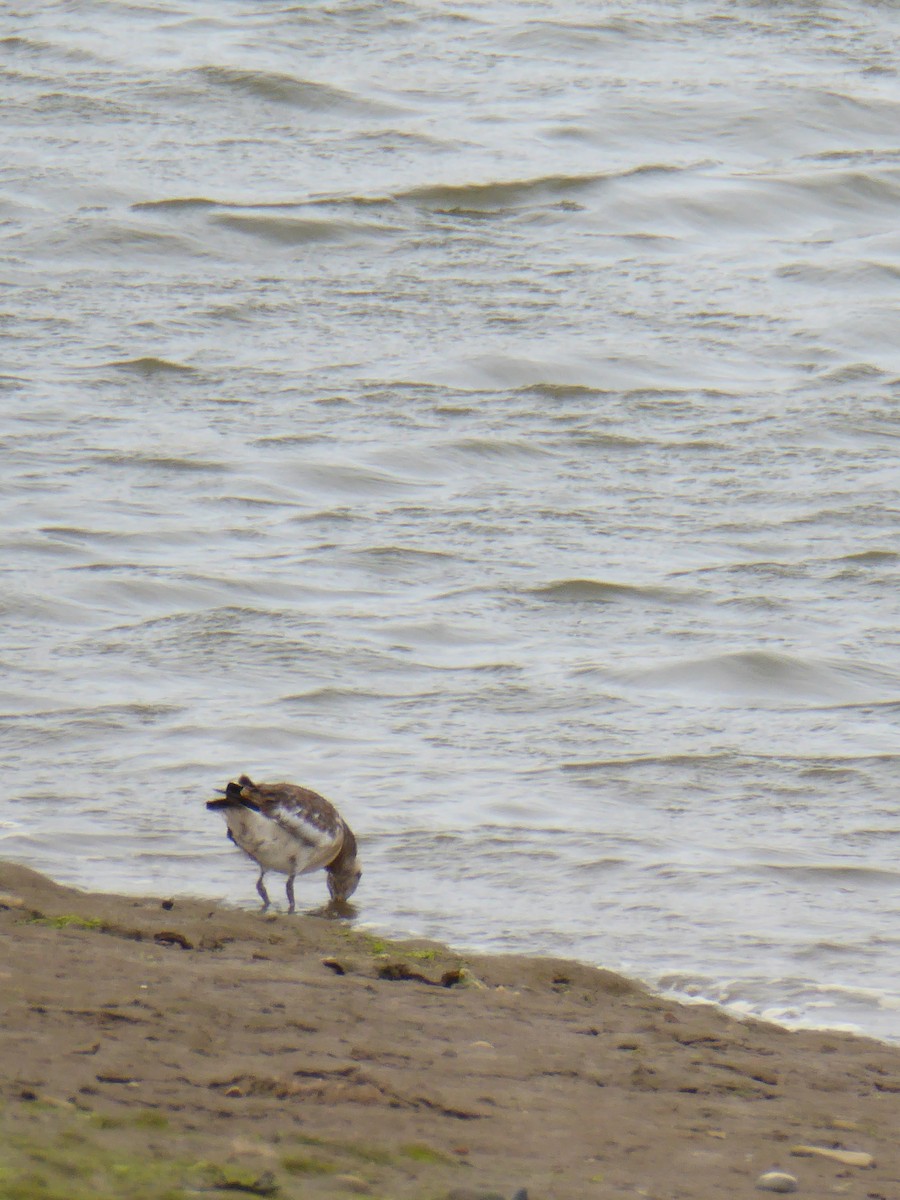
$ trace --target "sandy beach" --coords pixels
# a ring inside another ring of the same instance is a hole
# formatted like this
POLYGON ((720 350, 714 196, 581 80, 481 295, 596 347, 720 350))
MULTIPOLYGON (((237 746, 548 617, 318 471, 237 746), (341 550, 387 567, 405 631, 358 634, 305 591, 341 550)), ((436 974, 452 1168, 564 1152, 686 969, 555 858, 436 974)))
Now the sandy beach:
POLYGON ((900 1048, 840 1033, 787 1029, 734 1018, 708 1006, 679 1006, 609 972, 547 958, 462 955, 431 942, 392 942, 315 915, 262 914, 176 897, 135 898, 73 891, 17 864, 0 864, 2 1149, 0 1195, 6 1200, 264 1195, 289 1198, 344 1196, 558 1200, 636 1196, 657 1200, 754 1196, 762 1174, 778 1170, 794 1177, 799 1195, 893 1200, 900 1195, 900 1048))

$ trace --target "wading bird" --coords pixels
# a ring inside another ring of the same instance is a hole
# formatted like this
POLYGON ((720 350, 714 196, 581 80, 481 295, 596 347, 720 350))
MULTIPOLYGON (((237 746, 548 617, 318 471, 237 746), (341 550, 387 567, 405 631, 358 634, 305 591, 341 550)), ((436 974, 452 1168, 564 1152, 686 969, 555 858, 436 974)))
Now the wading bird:
POLYGON ((256 886, 266 912, 270 903, 263 876, 270 870, 287 875, 286 892, 290 914, 295 910, 294 877, 322 868, 326 870, 329 893, 334 901, 345 901, 356 891, 361 875, 356 839, 352 831, 331 803, 312 790, 284 782, 254 784, 248 776, 242 774, 237 781, 229 782, 222 796, 207 802, 207 808, 223 814, 228 828, 228 837, 259 865, 260 873, 256 886))

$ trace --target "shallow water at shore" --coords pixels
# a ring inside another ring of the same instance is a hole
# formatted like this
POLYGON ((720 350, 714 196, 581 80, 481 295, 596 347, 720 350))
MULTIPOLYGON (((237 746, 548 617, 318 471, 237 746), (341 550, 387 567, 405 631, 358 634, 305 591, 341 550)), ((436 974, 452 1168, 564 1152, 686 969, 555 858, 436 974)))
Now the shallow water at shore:
MULTIPOLYGON (((468 946, 566 954, 781 1020, 852 1025, 885 1038, 900 1037, 896 772, 900 682, 897 425, 898 12, 890 6, 642 5, 632 11, 569 0, 525 6, 490 4, 66 4, 11 18, 0 42, 7 96, 0 206, 5 236, 0 494, 5 498, 0 703, 6 765, 0 853, 89 888, 187 892, 255 903, 252 868, 230 849, 202 801, 238 771, 307 783, 339 804, 365 845, 360 920, 468 946)), ((297 890, 317 904, 320 879, 297 890)))

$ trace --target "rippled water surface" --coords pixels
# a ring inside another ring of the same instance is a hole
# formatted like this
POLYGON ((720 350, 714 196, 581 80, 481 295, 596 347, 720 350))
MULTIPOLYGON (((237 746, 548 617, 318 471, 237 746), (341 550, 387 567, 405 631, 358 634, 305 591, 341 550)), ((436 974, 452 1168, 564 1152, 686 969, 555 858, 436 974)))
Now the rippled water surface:
MULTIPOLYGON (((533 2, 67 2, 2 5, 0 433, 3 800, 0 853, 86 887, 211 895, 254 906, 253 872, 202 802, 236 772, 306 783, 337 801, 364 844, 358 919, 394 932, 419 931, 468 947, 559 953, 625 970, 665 988, 776 1016, 900 1037, 900 814, 898 810, 900 394, 900 9, 889 3, 533 2)), ((297 886, 308 907, 325 895, 316 876, 297 886)))

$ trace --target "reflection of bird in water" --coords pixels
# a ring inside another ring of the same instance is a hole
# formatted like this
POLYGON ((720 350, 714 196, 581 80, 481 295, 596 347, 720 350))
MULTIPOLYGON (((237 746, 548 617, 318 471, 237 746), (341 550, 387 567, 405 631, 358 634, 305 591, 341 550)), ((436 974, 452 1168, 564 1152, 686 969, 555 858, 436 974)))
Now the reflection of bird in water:
POLYGON ((356 890, 361 874, 355 836, 332 804, 312 790, 287 783, 254 784, 247 775, 241 775, 237 782, 229 782, 222 797, 207 802, 207 809, 221 812, 227 822, 229 838, 261 867, 256 889, 263 901, 263 912, 268 909, 270 901, 263 881, 267 871, 272 870, 288 875, 286 890, 290 913, 295 911, 294 877, 325 867, 329 891, 333 900, 346 901, 356 890))

